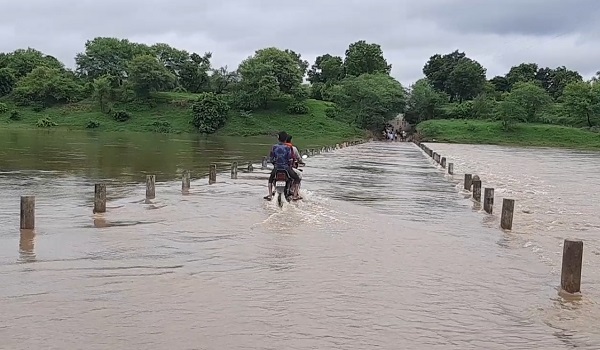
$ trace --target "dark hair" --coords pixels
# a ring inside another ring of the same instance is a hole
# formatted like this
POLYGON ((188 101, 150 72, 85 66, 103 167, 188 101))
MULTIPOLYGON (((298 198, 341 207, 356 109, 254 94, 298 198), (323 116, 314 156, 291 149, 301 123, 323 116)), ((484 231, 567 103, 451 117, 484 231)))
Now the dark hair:
POLYGON ((278 135, 278 141, 281 142, 286 142, 288 135, 285 131, 280 131, 278 135))
POLYGON ((286 142, 290 143, 292 139, 292 135, 288 135, 286 141, 286 142))

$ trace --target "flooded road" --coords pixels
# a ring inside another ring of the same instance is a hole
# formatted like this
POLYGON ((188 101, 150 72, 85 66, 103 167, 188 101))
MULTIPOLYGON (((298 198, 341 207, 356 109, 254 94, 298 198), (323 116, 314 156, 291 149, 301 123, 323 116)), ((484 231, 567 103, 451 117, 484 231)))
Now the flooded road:
MULTIPOLYGON (((36 166, 0 174, 0 332, 0 349, 374 349, 543 349, 599 349, 600 281, 597 228, 600 223, 596 194, 600 188, 596 175, 600 156, 569 151, 512 149, 482 146, 428 145, 455 163, 456 176, 448 178, 412 143, 368 143, 309 158, 304 172, 303 201, 277 208, 275 202, 264 202, 266 173, 259 171, 231 180, 228 173, 218 173, 217 184, 208 186, 206 177, 192 181, 190 194, 184 196, 172 164, 161 171, 173 179, 157 183, 156 200, 144 204, 143 176, 128 179, 122 167, 109 176, 106 169, 98 175, 66 167, 36 166), (496 213, 505 194, 517 200, 513 232, 500 231, 498 214, 489 216, 471 208, 473 203, 460 192, 458 183, 467 170, 482 177, 483 185, 496 187, 496 213), (557 296, 562 238, 584 238, 583 300, 564 302, 557 296), (18 234, 19 195, 36 194, 37 217, 35 234, 18 234), (108 213, 92 215, 93 182, 108 177, 108 213)), ((142 157, 153 158, 152 150, 129 151, 142 157)), ((88 154, 85 165, 99 161, 88 154)))

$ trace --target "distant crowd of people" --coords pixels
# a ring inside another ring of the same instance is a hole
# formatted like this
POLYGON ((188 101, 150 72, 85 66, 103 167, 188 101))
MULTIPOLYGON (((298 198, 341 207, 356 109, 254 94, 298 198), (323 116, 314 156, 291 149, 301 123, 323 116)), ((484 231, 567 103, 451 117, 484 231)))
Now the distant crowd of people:
POLYGON ((387 124, 383 132, 383 137, 389 141, 398 141, 399 138, 400 140, 401 141, 406 141, 407 134, 406 131, 402 130, 395 130, 395 129, 391 124, 387 124))

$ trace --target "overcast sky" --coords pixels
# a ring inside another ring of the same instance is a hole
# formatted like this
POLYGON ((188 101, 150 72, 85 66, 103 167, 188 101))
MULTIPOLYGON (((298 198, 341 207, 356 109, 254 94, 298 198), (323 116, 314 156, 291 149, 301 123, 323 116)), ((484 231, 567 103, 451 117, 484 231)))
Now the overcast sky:
POLYGON ((5 52, 20 48, 33 47, 58 58, 72 68, 75 54, 84 50, 84 41, 99 36, 112 36, 150 44, 160 41, 193 52, 213 51, 213 65, 234 67, 257 49, 270 46, 293 49, 312 63, 317 55, 328 53, 342 55, 350 43, 362 39, 380 44, 389 63, 393 64, 392 75, 406 85, 422 77, 422 67, 431 55, 460 49, 487 68, 488 78, 505 73, 513 65, 523 62, 535 62, 543 66, 555 67, 561 65, 577 70, 586 78, 591 77, 600 67, 600 0, 332 0, 40 0, 0 0, 2 15, 0 26, 0 51, 5 52))

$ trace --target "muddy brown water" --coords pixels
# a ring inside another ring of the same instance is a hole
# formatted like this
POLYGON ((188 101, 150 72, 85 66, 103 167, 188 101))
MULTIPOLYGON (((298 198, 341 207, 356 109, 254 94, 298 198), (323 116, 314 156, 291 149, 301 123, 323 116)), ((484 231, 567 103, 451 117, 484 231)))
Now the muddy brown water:
POLYGON ((435 144, 427 145, 456 164, 453 178, 438 169, 414 144, 373 142, 309 158, 304 172, 303 201, 279 208, 264 199, 266 173, 259 170, 231 181, 227 172, 218 173, 218 183, 209 186, 204 176, 212 159, 228 161, 247 158, 260 159, 269 139, 244 140, 243 146, 227 140, 191 140, 181 136, 163 136, 162 147, 149 136, 79 136, 57 142, 55 135, 26 136, 0 137, 0 349, 383 349, 600 349, 600 284, 598 240, 600 222, 598 202, 600 154, 559 150, 435 144), (566 302, 557 295, 563 238, 579 238, 585 240, 582 299, 566 302), (464 171, 480 175, 484 185, 496 188, 495 215, 484 215, 460 189, 464 171), (19 195, 35 193, 37 204, 36 231, 18 232, 19 195), (499 230, 499 208, 503 195, 517 200, 513 232, 499 230), (108 213, 92 215, 93 183, 101 179, 108 182, 108 213), (157 173, 157 198, 150 203, 144 203, 144 173, 157 173), (189 195, 181 195, 180 171, 190 167, 195 175, 189 195))

